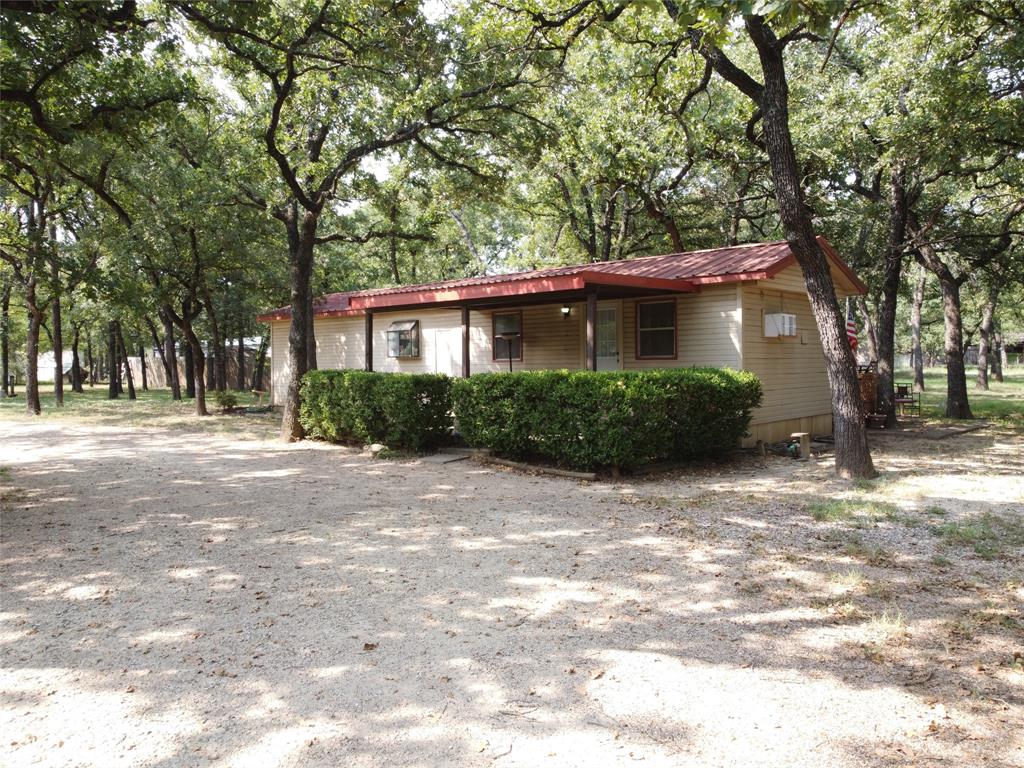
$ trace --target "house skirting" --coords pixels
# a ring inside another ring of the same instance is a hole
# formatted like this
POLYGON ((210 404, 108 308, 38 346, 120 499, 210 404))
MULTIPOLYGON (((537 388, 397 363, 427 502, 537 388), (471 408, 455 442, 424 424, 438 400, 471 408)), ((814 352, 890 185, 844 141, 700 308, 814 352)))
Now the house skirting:
POLYGON ((805 432, 815 435, 829 435, 833 433, 832 412, 823 414, 782 420, 751 425, 749 429, 750 435, 742 439, 741 443, 742 447, 754 447, 758 440, 767 443, 781 442, 788 439, 794 432, 805 432))

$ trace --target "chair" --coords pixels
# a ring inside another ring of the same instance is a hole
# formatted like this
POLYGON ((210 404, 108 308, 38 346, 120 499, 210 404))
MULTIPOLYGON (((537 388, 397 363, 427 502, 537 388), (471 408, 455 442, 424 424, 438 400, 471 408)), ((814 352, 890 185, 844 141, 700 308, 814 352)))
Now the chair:
POLYGON ((900 415, 913 416, 921 417, 921 394, 914 392, 912 384, 896 382, 895 385, 895 403, 900 415))

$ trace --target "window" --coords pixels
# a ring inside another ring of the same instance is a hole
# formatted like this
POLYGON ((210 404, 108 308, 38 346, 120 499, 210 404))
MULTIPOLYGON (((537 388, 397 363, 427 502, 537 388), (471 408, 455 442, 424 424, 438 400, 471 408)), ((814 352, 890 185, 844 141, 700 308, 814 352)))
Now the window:
POLYGON ((492 315, 493 327, 493 337, 492 341, 493 359, 499 361, 515 360, 519 361, 523 360, 522 349, 522 317, 521 312, 512 312, 508 313, 496 313, 492 315))
POLYGON ((637 302, 637 359, 676 358, 676 300, 659 301, 637 302))
POLYGON ((397 321, 391 324, 388 331, 388 358, 412 358, 419 357, 419 323, 415 320, 397 321))

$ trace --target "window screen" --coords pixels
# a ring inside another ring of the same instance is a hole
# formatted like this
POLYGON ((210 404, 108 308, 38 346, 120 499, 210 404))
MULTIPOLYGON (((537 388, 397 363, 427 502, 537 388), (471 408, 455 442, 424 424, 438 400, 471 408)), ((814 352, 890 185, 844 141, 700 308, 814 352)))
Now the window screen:
POLYGON ((676 307, 674 300, 637 303, 638 358, 674 358, 676 354, 676 307))
POLYGON ((396 321, 391 324, 388 331, 388 357, 395 358, 419 357, 419 323, 415 320, 408 321, 396 321))
POLYGON ((518 311, 511 313, 494 313, 493 318, 493 351, 495 360, 522 360, 522 316, 518 311))

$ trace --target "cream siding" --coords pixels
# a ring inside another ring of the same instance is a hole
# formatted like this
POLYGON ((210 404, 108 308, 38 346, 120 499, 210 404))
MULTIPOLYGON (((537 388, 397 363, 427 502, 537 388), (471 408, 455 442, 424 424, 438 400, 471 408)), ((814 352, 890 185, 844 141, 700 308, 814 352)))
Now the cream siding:
POLYGON ((271 402, 275 405, 283 405, 286 392, 289 373, 288 338, 290 322, 286 321, 271 322, 271 402))
MULTIPOLYGON (((711 366, 750 370, 760 378, 764 391, 764 405, 755 411, 747 444, 757 439, 773 441, 787 437, 793 431, 829 432, 831 428, 831 399, 820 341, 798 266, 791 266, 768 281, 706 286, 695 293, 655 298, 674 298, 677 305, 677 356, 670 360, 636 360, 636 299, 613 301, 619 308, 620 353, 624 369, 668 367, 711 366), (764 338, 762 317, 767 311, 796 314, 797 337, 764 338)), ((522 311, 523 361, 513 361, 512 370, 582 369, 585 362, 585 303, 572 303, 570 317, 563 317, 560 304, 470 312, 470 373, 508 370, 508 361, 492 359, 492 316, 495 312, 522 311)), ((374 369, 379 371, 442 372, 461 376, 461 312, 460 308, 379 312, 374 314, 374 369), (417 319, 420 323, 420 356, 412 359, 387 358, 387 332, 391 322, 417 319)), ((364 316, 316 320, 318 367, 362 369, 364 364, 364 316)), ((287 385, 288 365, 287 342, 289 323, 285 321, 272 323, 272 403, 282 405, 287 385)))
MULTIPOLYGON (((636 359, 636 300, 628 299, 623 301, 622 323, 623 333, 623 367, 628 369, 702 366, 727 367, 737 369, 741 367, 741 338, 742 318, 735 285, 707 287, 696 293, 677 295, 677 355, 675 359, 636 359)), ((669 300, 674 297, 651 297, 669 300)))
MULTIPOLYGON (((523 357, 521 361, 512 361, 512 370, 579 369, 583 367, 585 329, 585 303, 570 304, 570 315, 566 319, 561 312, 562 304, 539 305, 521 308, 523 357)), ((506 359, 494 360, 492 342, 492 314, 521 310, 514 308, 489 311, 471 311, 470 316, 470 373, 508 371, 509 363, 506 359)))
POLYGON ((827 414, 831 414, 830 388, 826 377, 824 357, 817 328, 806 294, 783 291, 773 288, 747 285, 743 289, 743 362, 744 368, 756 374, 761 381, 764 393, 764 405, 755 411, 752 425, 827 414), (777 312, 796 314, 797 335, 793 337, 766 338, 763 333, 763 315, 777 312))

